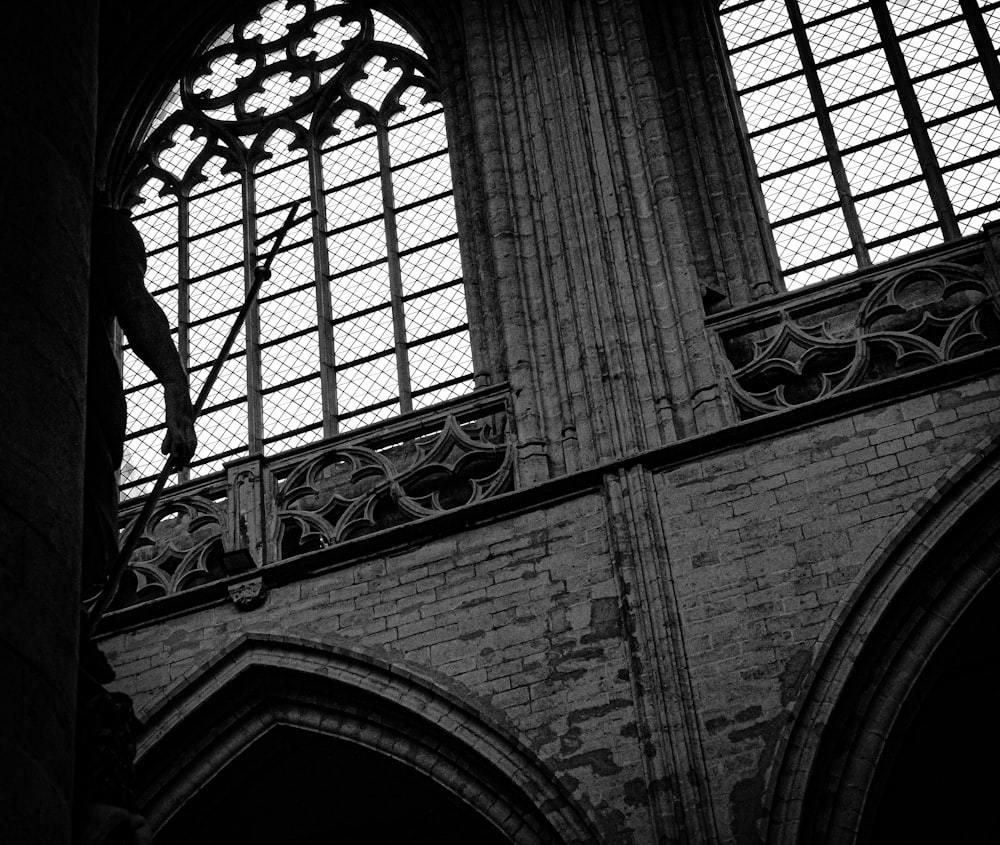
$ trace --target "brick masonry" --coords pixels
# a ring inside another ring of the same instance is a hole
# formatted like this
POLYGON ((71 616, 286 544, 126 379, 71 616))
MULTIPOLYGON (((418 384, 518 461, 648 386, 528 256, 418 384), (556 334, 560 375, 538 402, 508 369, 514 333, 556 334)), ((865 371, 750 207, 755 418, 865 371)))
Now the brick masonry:
MULTIPOLYGON (((514 731, 595 815, 609 842, 652 842, 651 798, 641 755, 654 753, 644 741, 627 641, 633 634, 621 617, 621 580, 603 497, 593 492, 582 494, 401 552, 358 561, 272 590, 263 606, 245 613, 226 603, 115 636, 105 643, 123 690, 133 695, 140 713, 156 706, 167 692, 241 632, 280 632, 317 640, 341 638, 404 665, 423 666, 465 691, 471 704, 500 710, 514 731)), ((877 546, 897 529, 912 506, 995 427, 1000 417, 1000 377, 995 376, 769 437, 656 473, 655 483, 668 554, 657 566, 672 582, 698 724, 691 726, 701 745, 717 834, 721 841, 755 841, 768 772, 791 704, 801 694, 808 667, 838 603, 843 600, 877 546)))
POLYGON ((657 478, 703 741, 719 830, 725 840, 752 841, 774 752, 787 719, 787 708, 801 695, 809 667, 838 603, 845 599, 878 545, 905 523, 908 512, 981 440, 995 432, 1000 416, 1000 378, 994 377, 862 412, 673 469, 657 478))
POLYGON ((630 683, 618 615, 618 600, 605 532, 592 528, 603 521, 601 499, 591 494, 471 532, 443 538, 401 554, 370 559, 273 590, 262 607, 242 614, 231 605, 217 606, 113 638, 105 644, 123 690, 131 694, 140 713, 156 704, 168 689, 244 631, 275 631, 318 640, 336 636, 405 664, 428 667, 464 687, 473 706, 486 703, 502 712, 527 744, 559 772, 564 783, 599 806, 609 836, 629 838, 644 826, 644 789, 630 683))

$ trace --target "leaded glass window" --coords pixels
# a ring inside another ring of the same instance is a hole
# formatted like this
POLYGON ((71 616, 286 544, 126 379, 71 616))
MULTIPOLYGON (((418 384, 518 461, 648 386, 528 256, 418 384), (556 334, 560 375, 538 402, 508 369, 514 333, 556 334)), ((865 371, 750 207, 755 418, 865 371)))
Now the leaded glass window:
MULTIPOLYGON (((472 364, 444 119, 431 68, 419 44, 399 22, 362 6, 319 0, 258 4, 207 45, 193 59, 151 123, 136 154, 131 185, 134 219, 148 247, 147 286, 167 313, 196 397, 242 304, 253 269, 296 200, 315 213, 290 231, 198 423, 199 450, 195 466, 182 477, 206 475, 241 455, 282 451, 458 395, 472 389, 472 364)), ((146 369, 126 345, 123 351, 123 371, 130 411, 121 483, 125 496, 143 492, 161 467, 161 395, 146 369)))
POLYGON ((997 108, 1000 80, 996 45, 1000 39, 1000 2, 960 0, 722 0, 720 18, 745 123, 787 288, 794 288, 976 232, 1000 209, 1000 115, 997 108))

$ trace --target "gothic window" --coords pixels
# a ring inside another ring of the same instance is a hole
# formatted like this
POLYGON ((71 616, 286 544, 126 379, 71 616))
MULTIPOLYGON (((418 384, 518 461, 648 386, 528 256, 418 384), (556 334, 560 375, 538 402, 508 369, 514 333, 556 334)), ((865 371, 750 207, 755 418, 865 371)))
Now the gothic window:
MULTIPOLYGON (((420 46, 402 25, 377 11, 329 0, 259 3, 197 53, 151 123, 135 155, 129 189, 133 217, 148 247, 147 286, 168 315, 196 397, 243 302, 254 266, 270 250, 268 236, 281 226, 295 200, 313 214, 290 231, 200 418, 198 459, 190 474, 204 476, 241 455, 279 452, 453 397, 472 389, 472 364, 444 120, 431 68, 420 46)), ((161 397, 147 370, 126 346, 123 351, 123 374, 130 406, 122 485, 125 496, 144 492, 160 469, 161 397)))
POLYGON ((786 286, 794 288, 979 231, 1000 209, 1000 117, 997 106, 1000 80, 996 43, 1000 43, 1000 2, 964 0, 722 0, 720 19, 739 99, 786 286))

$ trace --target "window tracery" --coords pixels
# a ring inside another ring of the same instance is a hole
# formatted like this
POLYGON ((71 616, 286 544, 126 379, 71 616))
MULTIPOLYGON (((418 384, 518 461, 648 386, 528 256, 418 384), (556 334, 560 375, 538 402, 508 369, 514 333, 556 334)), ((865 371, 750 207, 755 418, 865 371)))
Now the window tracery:
MULTIPOLYGON (((244 299, 254 266, 292 204, 300 199, 315 212, 290 231, 199 421, 199 453, 191 474, 205 476, 240 455, 278 452, 450 398, 472 389, 472 365, 444 118, 428 59, 409 31, 391 18, 361 5, 318 0, 281 1, 253 6, 189 61, 183 75, 155 116, 134 158, 128 198, 148 252, 147 285, 166 313, 196 396, 244 299)), ((123 373, 130 410, 121 485, 126 496, 143 492, 159 468, 160 390, 128 347, 123 347, 123 373)))
POLYGON ((1000 41, 1000 4, 994 0, 870 0, 722 0, 719 13, 739 100, 786 286, 794 288, 976 232, 998 213, 1000 180, 1000 70, 996 46, 1000 41))

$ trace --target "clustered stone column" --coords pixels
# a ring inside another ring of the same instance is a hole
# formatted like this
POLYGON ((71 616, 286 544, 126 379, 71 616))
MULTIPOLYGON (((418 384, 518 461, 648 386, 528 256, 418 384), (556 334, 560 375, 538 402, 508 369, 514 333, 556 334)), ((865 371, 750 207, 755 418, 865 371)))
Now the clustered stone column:
POLYGON ((4 84, 0 97, 0 271, 4 311, 0 327, 0 399, 0 623, 0 841, 28 845, 59 845, 70 842, 78 645, 89 255, 97 78, 97 0, 21 6, 0 34, 4 84))

